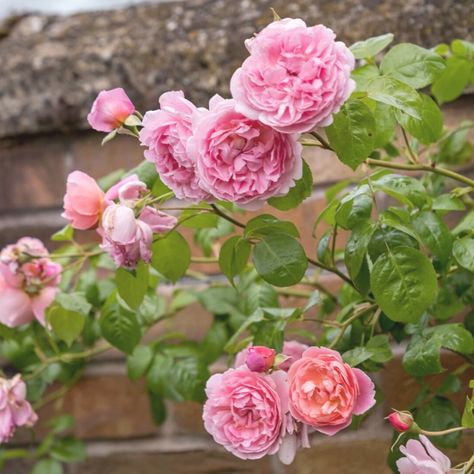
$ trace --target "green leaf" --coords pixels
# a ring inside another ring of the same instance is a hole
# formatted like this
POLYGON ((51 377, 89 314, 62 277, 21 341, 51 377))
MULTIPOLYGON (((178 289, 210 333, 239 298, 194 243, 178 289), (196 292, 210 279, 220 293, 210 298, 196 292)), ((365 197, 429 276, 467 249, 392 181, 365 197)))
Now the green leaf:
POLYGON ((460 96, 470 81, 470 77, 473 67, 472 62, 465 58, 454 56, 450 56, 446 62, 446 67, 442 73, 433 84, 432 88, 432 92, 439 104, 442 104, 454 100, 460 96))
POLYGON ((287 234, 279 233, 264 236, 260 242, 255 245, 252 253, 255 266, 257 271, 262 278, 272 285, 281 287, 294 285, 300 281, 304 275, 308 265, 306 256, 303 248, 297 240, 287 234))
POLYGON ((443 116, 441 111, 434 101, 427 94, 420 94, 420 99, 421 101, 419 111, 420 119, 415 118, 403 112, 402 110, 396 109, 396 117, 401 126, 414 137, 424 144, 429 144, 437 141, 441 138, 443 130, 443 116))
POLYGON ((437 298, 435 303, 429 310, 430 314, 437 320, 445 320, 449 319, 457 314, 461 312, 464 306, 462 301, 455 292, 451 290, 448 286, 442 284, 438 291, 437 298))
POLYGON ((389 337, 386 335, 377 335, 370 339, 365 347, 357 347, 345 352, 343 356, 344 361, 353 367, 357 366, 368 360, 372 360, 374 362, 382 364, 387 362, 392 359, 393 355, 390 346, 389 337))
POLYGON ((430 328, 425 329, 421 334, 417 334, 413 336, 408 346, 403 358, 403 365, 405 370, 411 375, 415 377, 421 377, 439 373, 443 371, 440 359, 440 352, 442 347, 459 353, 468 355, 474 353, 474 338, 471 333, 464 328, 461 324, 445 324, 430 328))
POLYGON ((303 160, 302 176, 289 191, 287 195, 279 197, 273 197, 268 200, 268 204, 277 209, 286 211, 295 208, 304 201, 307 197, 311 196, 313 183, 312 173, 307 163, 303 160))
POLYGON ((139 180, 145 183, 148 189, 152 189, 156 180, 157 180, 158 176, 155 165, 147 160, 144 160, 134 169, 129 172, 128 175, 134 174, 134 173, 138 175, 139 180))
POLYGON ((345 229, 350 229, 362 222, 370 218, 373 203, 369 188, 367 185, 363 185, 352 191, 342 198, 337 208, 335 215, 335 220, 339 226, 345 229))
POLYGON ((53 241, 68 241, 72 240, 74 234, 74 230, 70 224, 67 224, 67 225, 58 231, 54 233, 51 237, 52 242, 53 241))
POLYGON ((203 357, 206 363, 211 364, 220 357, 227 342, 230 336, 225 322, 216 320, 212 325, 206 334, 201 344, 203 357))
POLYGON ((219 218, 217 215, 211 212, 205 212, 191 208, 185 210, 181 212, 180 217, 181 226, 183 227, 199 229, 202 228, 213 228, 217 226, 219 218))
POLYGON ((55 298, 55 303, 59 304, 63 308, 66 310, 75 312, 87 315, 92 307, 85 297, 82 293, 75 292, 70 294, 64 293, 58 293, 55 298))
POLYGON ((367 253, 369 243, 376 228, 376 223, 369 221, 365 221, 354 227, 345 247, 344 258, 345 264, 351 278, 354 280, 360 272, 363 261, 367 253))
POLYGON ((247 263, 251 249, 250 243, 246 240, 239 236, 233 236, 224 243, 220 251, 219 258, 219 265, 220 269, 232 284, 235 276, 243 271, 247 263))
POLYGON ((251 285, 246 291, 245 296, 245 304, 246 314, 253 314, 258 308, 267 307, 279 307, 278 296, 274 288, 270 285, 264 282, 259 282, 261 283, 251 285))
POLYGON ((54 305, 47 310, 47 319, 51 325, 55 334, 69 346, 70 346, 75 339, 81 334, 85 324, 86 316, 78 312, 66 310, 57 304, 52 304, 54 305))
POLYGON ((350 49, 356 59, 361 59, 370 58, 374 56, 380 52, 384 49, 393 41, 394 37, 392 33, 382 35, 378 36, 369 38, 363 41, 359 41, 350 46, 350 49))
POLYGON ((380 74, 379 70, 377 66, 372 64, 367 64, 363 66, 356 69, 352 72, 351 76, 356 83, 356 87, 355 92, 366 92, 370 81, 379 76, 380 74))
POLYGON ((459 236, 465 233, 470 233, 474 227, 474 210, 471 210, 457 225, 452 231, 453 235, 458 236, 459 236))
POLYGON ((274 233, 284 233, 294 237, 299 237, 299 232, 296 226, 290 221, 283 221, 272 215, 268 214, 262 214, 246 222, 245 236, 249 237, 262 236, 274 233))
POLYGON ((437 257, 443 265, 446 265, 450 259, 453 245, 453 238, 447 225, 440 218, 436 213, 429 211, 422 211, 414 216, 412 219, 412 225, 424 245, 429 249, 433 256, 437 257))
POLYGON ((145 296, 148 287, 149 273, 149 267, 141 260, 134 271, 131 271, 124 268, 119 268, 116 272, 115 277, 115 281, 118 293, 131 309, 137 309, 141 304, 145 296))
POLYGON ((371 180, 375 190, 381 191, 394 198, 411 207, 414 205, 419 207, 423 207, 427 200, 427 193, 425 188, 421 182, 413 177, 389 173, 384 175, 379 178, 371 180))
POLYGON ((376 300, 383 311, 391 320, 402 322, 417 322, 428 308, 435 301, 437 290, 437 280, 435 271, 429 259, 421 252, 412 248, 404 247, 400 247, 383 254, 376 260, 371 273, 371 287, 376 300))
POLYGON ((360 101, 352 101, 345 104, 342 110, 335 115, 333 122, 326 130, 327 136, 331 145, 336 152, 340 161, 349 166, 354 170, 365 160, 374 148, 376 126, 374 117, 369 107, 360 101))
POLYGON ((165 403, 163 397, 155 394, 149 391, 148 393, 149 395, 150 404, 152 415, 153 420, 155 424, 159 426, 159 425, 163 424, 166 419, 167 412, 165 403))
POLYGON ((137 380, 145 375, 151 364, 153 357, 153 349, 149 346, 137 345, 134 350, 133 353, 127 356, 127 369, 128 377, 133 381, 137 380))
POLYGON ((398 247, 410 247, 417 248, 417 241, 409 235, 395 228, 385 227, 380 227, 374 232, 368 248, 370 258, 374 261, 382 254, 387 251, 387 247, 392 250, 398 247))
POLYGON ((43 459, 35 464, 31 474, 63 474, 63 469, 62 465, 58 461, 51 459, 43 459))
POLYGON ((468 428, 474 428, 474 403, 473 398, 466 398, 466 404, 463 413, 461 422, 461 426, 468 428))
POLYGON ((420 96, 416 90, 400 81, 389 76, 381 76, 372 80, 368 85, 367 91, 368 97, 374 100, 394 107, 403 111, 409 115, 417 119, 421 118, 420 112, 421 104, 420 96))
POLYGON ((455 240, 453 246, 453 254, 459 264, 464 268, 474 273, 474 238, 466 237, 455 240))
POLYGON ((81 440, 70 437, 66 438, 63 438, 57 441, 52 447, 50 452, 51 456, 59 461, 66 462, 77 462, 82 460, 86 458, 86 453, 84 444, 81 440))
MULTIPOLYGON (((417 412, 415 419, 416 423, 423 429, 430 431, 440 431, 460 426, 461 422, 459 412, 452 402, 446 398, 442 397, 434 397, 431 401, 421 407, 417 412)), ((460 432, 455 432, 448 435, 431 437, 431 439, 437 446, 445 448, 456 448, 461 434, 460 432)))
POLYGON ((395 130, 396 122, 395 118, 394 109, 388 105, 378 102, 376 105, 374 112, 374 116, 376 125, 376 131, 374 143, 374 148, 380 148, 390 142, 393 137, 395 130))
POLYGON ((469 141, 469 130, 474 127, 474 122, 465 122, 460 123, 460 128, 453 131, 440 142, 439 150, 438 154, 433 157, 439 162, 454 165, 458 165, 466 163, 471 160, 473 151, 473 146, 469 141))
POLYGON ((153 243, 152 248, 153 255, 151 263, 153 267, 174 283, 187 272, 191 259, 191 251, 187 242, 178 232, 174 231, 168 234, 164 237, 153 243))
POLYGON ((395 46, 384 56, 380 65, 382 73, 392 76, 402 82, 416 89, 422 88, 432 83, 442 72, 445 67, 443 58, 434 52, 424 48, 408 43, 403 43, 395 46))
POLYGON ((107 143, 113 139, 114 139, 118 132, 118 130, 116 129, 114 129, 105 136, 102 140, 101 145, 103 146, 107 143))
POLYGON ((461 211, 465 210, 465 206, 462 200, 459 198, 450 194, 443 194, 433 199, 432 208, 433 210, 446 211, 461 211))
POLYGON ((139 324, 135 315, 121 307, 117 303, 104 307, 100 317, 99 322, 103 337, 111 344, 120 350, 130 355, 139 342, 141 337, 141 333, 139 324))

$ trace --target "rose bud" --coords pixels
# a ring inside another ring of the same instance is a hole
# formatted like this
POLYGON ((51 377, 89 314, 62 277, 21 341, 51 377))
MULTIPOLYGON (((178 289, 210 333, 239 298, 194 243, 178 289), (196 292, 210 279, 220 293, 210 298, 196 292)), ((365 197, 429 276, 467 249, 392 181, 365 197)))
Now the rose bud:
POLYGON ((90 112, 87 117, 88 122, 93 129, 103 132, 110 132, 121 126, 128 117, 135 112, 135 107, 125 92, 122 88, 118 88, 110 90, 104 90, 99 93, 93 104, 90 112))
POLYGON ((414 422, 413 416, 409 412, 405 412, 393 411, 387 418, 387 419, 394 429, 399 432, 405 432, 409 430, 412 426, 414 422))
POLYGON ((247 367, 252 371, 257 372, 264 372, 268 370, 273 366, 275 359, 276 351, 272 349, 262 346, 252 346, 248 348, 246 363, 247 367))

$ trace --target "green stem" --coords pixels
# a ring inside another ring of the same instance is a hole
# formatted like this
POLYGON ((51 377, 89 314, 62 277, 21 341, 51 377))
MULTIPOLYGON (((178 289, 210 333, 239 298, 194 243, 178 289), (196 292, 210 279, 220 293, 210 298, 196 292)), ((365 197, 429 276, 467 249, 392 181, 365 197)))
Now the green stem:
POLYGON ((420 428, 420 433, 425 435, 428 436, 443 436, 448 434, 457 432, 462 431, 468 429, 468 428, 460 426, 461 427, 457 427, 440 431, 429 431, 421 429, 420 428))
POLYGON ((356 291, 358 291, 357 289, 350 278, 340 271, 335 267, 331 267, 313 259, 309 257, 307 257, 308 262, 319 268, 320 268, 335 274, 345 281, 347 283, 353 287, 356 291))
POLYGON ((313 131, 309 133, 318 140, 321 144, 324 149, 330 150, 334 151, 328 142, 318 133, 313 131))
POLYGON ((450 178, 468 185, 469 186, 474 188, 474 180, 453 171, 444 168, 438 167, 434 164, 430 166, 431 165, 415 164, 408 164, 389 162, 375 159, 367 158, 365 162, 369 165, 392 169, 411 171, 425 171, 430 172, 444 176, 450 178))
POLYGON ((215 213, 219 216, 227 220, 237 226, 245 229, 246 225, 236 220, 219 209, 215 204, 211 204, 211 206, 215 213))
POLYGON ((218 259, 213 257, 192 257, 191 259, 191 263, 218 263, 218 259))
POLYGON ((474 454, 467 462, 464 466, 463 469, 463 473, 465 474, 469 474, 471 473, 473 468, 474 468, 474 454))

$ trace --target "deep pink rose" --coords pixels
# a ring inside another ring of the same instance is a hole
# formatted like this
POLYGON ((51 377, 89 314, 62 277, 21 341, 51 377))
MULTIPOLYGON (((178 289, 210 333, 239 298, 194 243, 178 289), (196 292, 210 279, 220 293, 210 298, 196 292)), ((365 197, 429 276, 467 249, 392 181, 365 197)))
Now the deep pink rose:
POLYGON ((257 372, 265 372, 269 370, 273 365, 275 360, 276 352, 275 350, 264 346, 252 346, 247 349, 246 364, 248 368, 252 371, 257 372))
POLYGON ((99 93, 93 104, 90 112, 87 117, 88 122, 93 129, 103 132, 109 132, 121 126, 128 116, 135 112, 135 107, 125 92, 122 88, 117 88, 110 90, 104 90, 99 93))
POLYGON ((301 145, 296 134, 282 134, 256 120, 248 118, 235 110, 235 100, 225 100, 215 95, 210 102, 210 111, 200 112, 194 115, 193 135, 188 142, 188 153, 196 160, 200 186, 216 198, 232 202, 248 209, 255 209, 262 206, 268 198, 287 194, 289 190, 302 175, 301 145))
POLYGON ((336 113, 354 90, 355 84, 349 76, 356 63, 352 54, 343 42, 336 42, 334 32, 322 25, 307 27, 303 20, 287 18, 270 24, 255 37, 245 42, 250 55, 233 75, 230 86, 233 98, 237 101, 236 110, 251 118, 258 120, 284 133, 307 132, 316 127, 327 126, 332 123, 332 114, 336 113))
POLYGON ((80 171, 75 171, 70 173, 67 179, 67 190, 64 199, 64 212, 61 216, 70 221, 72 228, 83 230, 90 229, 97 225, 105 206, 105 195, 94 179, 85 173, 80 171))
POLYGON ((416 440, 409 440, 406 445, 400 447, 400 452, 405 456, 395 461, 400 474, 446 474, 460 471, 455 470, 451 470, 451 463, 448 457, 446 456, 433 445, 425 435, 419 435, 420 441, 416 440))
POLYGON ((33 410, 30 404, 26 399, 26 385, 21 379, 21 375, 19 373, 11 379, 0 378, 0 443, 8 442, 15 432, 16 427, 23 426, 31 427, 35 424, 38 418, 36 414, 33 410))
POLYGON ((387 419, 394 429, 399 432, 404 432, 408 431, 414 422, 413 416, 408 412, 403 412, 393 411, 387 418, 387 419))
POLYGON ((182 91, 171 91, 163 94, 159 97, 160 109, 147 112, 142 121, 143 127, 140 133, 140 140, 142 144, 148 147, 144 154, 147 160, 154 163, 162 181, 173 191, 178 199, 185 199, 192 202, 198 202, 209 198, 208 193, 201 189, 198 183, 195 161, 190 157, 186 149, 187 143, 192 134, 192 116, 197 110, 195 106, 185 98, 182 91))
POLYGON ((250 371, 247 367, 240 367, 236 369, 230 369, 223 373, 214 375, 208 380, 206 388, 207 400, 204 406, 203 417, 205 428, 213 436, 214 440, 236 456, 242 459, 258 459, 268 454, 274 454, 279 450, 283 437, 286 432, 286 414, 288 410, 288 397, 286 379, 286 373, 282 371, 277 371, 269 375, 262 374, 250 371))
POLYGON ((288 372, 289 384, 290 410, 295 419, 308 424, 320 432, 328 435, 332 435, 345 428, 351 423, 353 415, 361 415, 371 408, 375 403, 375 397, 374 384, 368 376, 359 369, 351 367, 343 361, 339 353, 333 350, 322 347, 311 347, 303 353, 302 358, 293 363, 288 372))
POLYGON ((159 211, 150 206, 146 206, 142 209, 137 211, 135 207, 146 190, 146 185, 138 180, 138 176, 134 175, 123 180, 108 191, 106 197, 109 203, 103 214, 98 232, 102 239, 101 248, 111 255, 116 264, 128 268, 134 268, 141 259, 148 264, 152 256, 151 249, 153 238, 153 232, 160 233, 170 230, 176 225, 177 221, 175 217, 159 211), (117 198, 120 204, 110 201, 117 198), (138 217, 135 215, 139 212, 138 217))
POLYGON ((19 240, 16 244, 5 247, 0 254, 0 322, 10 327, 14 327, 31 322, 36 318, 44 326, 45 312, 46 308, 52 303, 58 290, 57 286, 60 282, 62 266, 48 258, 49 254, 42 242, 37 239, 26 237, 19 240))

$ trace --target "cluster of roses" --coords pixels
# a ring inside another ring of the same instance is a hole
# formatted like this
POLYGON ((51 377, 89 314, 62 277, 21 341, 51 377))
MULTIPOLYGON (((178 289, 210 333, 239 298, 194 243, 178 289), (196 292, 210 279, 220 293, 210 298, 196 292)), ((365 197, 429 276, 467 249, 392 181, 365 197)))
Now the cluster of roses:
POLYGON ((316 431, 331 436, 350 425, 353 415, 362 415, 375 404, 374 384, 364 372, 345 363, 338 352, 324 347, 309 347, 296 341, 284 342, 283 353, 277 356, 274 350, 261 346, 251 346, 237 355, 234 367, 221 374, 214 375, 207 381, 206 392, 208 398, 204 406, 203 417, 206 430, 213 436, 214 440, 241 459, 257 459, 269 454, 277 454, 284 464, 291 463, 299 447, 309 447, 308 432, 316 431))

